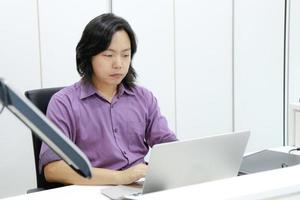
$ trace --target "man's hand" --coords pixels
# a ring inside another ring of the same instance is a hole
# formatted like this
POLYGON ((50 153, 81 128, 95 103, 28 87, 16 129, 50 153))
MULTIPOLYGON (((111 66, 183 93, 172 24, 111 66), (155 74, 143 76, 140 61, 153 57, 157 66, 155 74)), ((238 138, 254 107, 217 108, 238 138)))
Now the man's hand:
POLYGON ((144 164, 141 163, 141 164, 136 165, 125 170, 121 171, 120 172, 120 184, 130 184, 140 179, 141 178, 145 177, 148 166, 144 164))

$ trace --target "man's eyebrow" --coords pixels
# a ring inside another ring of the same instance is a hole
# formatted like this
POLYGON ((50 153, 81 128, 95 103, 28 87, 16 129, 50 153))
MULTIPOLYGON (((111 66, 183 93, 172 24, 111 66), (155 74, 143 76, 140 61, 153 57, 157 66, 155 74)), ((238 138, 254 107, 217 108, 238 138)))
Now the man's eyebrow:
MULTIPOLYGON (((128 51, 132 50, 130 49, 132 48, 127 48, 123 50, 120 52, 128 51)), ((107 51, 117 52, 114 50, 114 49, 107 49, 107 51)))
POLYGON ((123 50, 122 51, 122 52, 126 51, 130 51, 131 49, 132 48, 127 48, 123 50))

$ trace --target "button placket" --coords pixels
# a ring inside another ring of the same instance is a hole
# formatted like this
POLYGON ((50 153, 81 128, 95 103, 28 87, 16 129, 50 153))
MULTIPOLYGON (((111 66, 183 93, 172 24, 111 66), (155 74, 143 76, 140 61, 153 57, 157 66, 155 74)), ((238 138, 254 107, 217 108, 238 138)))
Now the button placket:
POLYGON ((115 124, 114 123, 113 112, 115 105, 115 103, 117 102, 113 101, 110 106, 111 121, 113 136, 114 134, 115 141, 120 150, 120 151, 123 155, 125 159, 126 157, 126 159, 129 164, 129 158, 127 157, 127 153, 125 149, 122 145, 122 143, 119 143, 118 138, 118 134, 117 134, 119 131, 115 124))

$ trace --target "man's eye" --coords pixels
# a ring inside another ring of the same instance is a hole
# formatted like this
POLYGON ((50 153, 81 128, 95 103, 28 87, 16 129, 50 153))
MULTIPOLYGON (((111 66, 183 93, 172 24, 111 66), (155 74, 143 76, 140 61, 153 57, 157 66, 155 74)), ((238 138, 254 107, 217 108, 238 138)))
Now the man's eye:
POLYGON ((105 57, 112 57, 112 55, 110 54, 104 54, 105 57))
POLYGON ((125 55, 122 56, 124 57, 129 57, 130 55, 129 54, 125 54, 125 55))

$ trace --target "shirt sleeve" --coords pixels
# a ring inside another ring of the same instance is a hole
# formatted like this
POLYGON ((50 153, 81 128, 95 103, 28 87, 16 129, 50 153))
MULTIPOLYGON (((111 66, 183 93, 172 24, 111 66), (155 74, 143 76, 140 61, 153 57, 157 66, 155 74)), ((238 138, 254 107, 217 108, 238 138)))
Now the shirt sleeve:
POLYGON ((160 110, 156 99, 151 92, 146 92, 148 93, 145 93, 146 102, 148 102, 148 113, 146 131, 145 138, 148 145, 152 146, 156 144, 170 142, 176 141, 177 139, 175 134, 169 129, 168 124, 166 119, 160 112, 160 110))
MULTIPOLYGON (((62 97, 55 94, 51 99, 48 105, 47 112, 46 116, 63 132, 66 136, 74 142, 75 141, 74 126, 75 123, 74 116, 72 113, 71 105, 67 99, 68 98, 62 98, 62 97)), ((40 153, 39 158, 39 171, 42 172, 43 167, 47 164, 54 161, 61 160, 61 158, 54 152, 52 150, 48 145, 43 142, 42 144, 40 153)))

